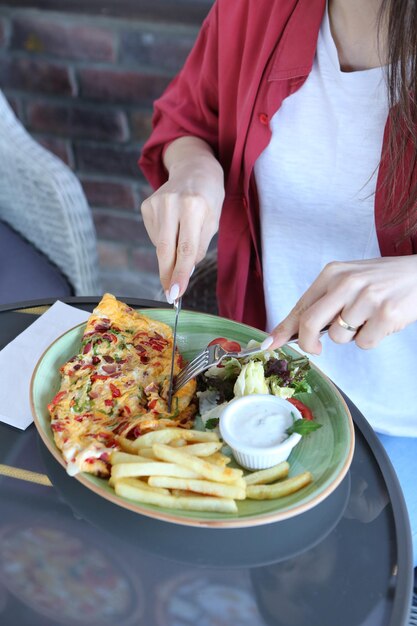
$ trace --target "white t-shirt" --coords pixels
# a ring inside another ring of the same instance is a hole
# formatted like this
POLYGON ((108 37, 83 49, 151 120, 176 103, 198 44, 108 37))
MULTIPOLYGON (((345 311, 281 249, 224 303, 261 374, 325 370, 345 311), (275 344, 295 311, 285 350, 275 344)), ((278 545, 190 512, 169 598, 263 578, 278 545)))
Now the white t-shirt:
MULTIPOLYGON (((383 68, 346 73, 341 70, 326 11, 319 35, 316 56, 311 73, 301 88, 285 100, 271 121, 272 139, 255 164, 255 171, 261 210, 261 233, 268 331, 284 318, 327 263, 334 260, 347 261, 380 257, 374 218, 374 199, 378 169, 388 108, 383 68)), ((377 431, 388 434, 417 436, 417 386, 416 382, 417 324, 412 324, 403 331, 385 338, 377 348, 367 351, 362 350, 353 343, 339 346, 324 336, 322 354, 312 359, 354 402, 377 431)))

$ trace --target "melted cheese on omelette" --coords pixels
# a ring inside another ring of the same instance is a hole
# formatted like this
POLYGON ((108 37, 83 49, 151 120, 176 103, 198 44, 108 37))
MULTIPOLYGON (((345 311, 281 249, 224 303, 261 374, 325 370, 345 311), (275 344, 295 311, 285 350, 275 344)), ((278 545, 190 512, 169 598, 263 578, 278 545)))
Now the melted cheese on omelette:
MULTIPOLYGON (((105 294, 89 318, 84 333, 80 352, 61 367, 61 383, 60 390, 48 406, 55 442, 67 462, 67 469, 70 474, 85 471, 105 477, 109 475, 109 454, 119 447, 117 441, 118 436, 134 439, 149 431, 169 427, 192 427, 196 408, 195 397, 196 383, 192 380, 173 396, 171 414, 167 408, 167 400, 173 343, 172 331, 169 326, 140 314, 110 294, 105 294)), ((174 370, 175 376, 183 366, 182 356, 176 351, 174 370)))

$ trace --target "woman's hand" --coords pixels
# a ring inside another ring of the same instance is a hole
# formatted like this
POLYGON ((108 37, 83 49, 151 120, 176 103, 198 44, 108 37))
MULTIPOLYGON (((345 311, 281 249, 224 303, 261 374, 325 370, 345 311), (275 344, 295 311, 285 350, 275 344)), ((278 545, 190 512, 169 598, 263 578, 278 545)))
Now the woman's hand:
POLYGON ((264 342, 264 347, 269 346, 273 348, 283 345, 293 334, 298 333, 300 346, 304 351, 314 354, 320 354, 322 346, 319 337, 320 330, 330 323, 329 336, 335 343, 347 343, 353 339, 360 348, 369 349, 377 346, 384 337, 401 330, 409 324, 417 320, 417 255, 398 257, 389 257, 360 261, 328 263, 311 286, 300 299, 286 318, 278 325, 264 342), (342 326, 343 322, 358 330, 349 330, 342 326))
POLYGON ((169 180, 144 202, 141 207, 144 223, 150 238, 156 249, 162 286, 170 303, 184 293, 195 265, 204 258, 213 235, 217 232, 224 195, 223 171, 208 145, 194 137, 185 137, 176 140, 169 146, 165 154, 164 161, 169 173, 169 180))

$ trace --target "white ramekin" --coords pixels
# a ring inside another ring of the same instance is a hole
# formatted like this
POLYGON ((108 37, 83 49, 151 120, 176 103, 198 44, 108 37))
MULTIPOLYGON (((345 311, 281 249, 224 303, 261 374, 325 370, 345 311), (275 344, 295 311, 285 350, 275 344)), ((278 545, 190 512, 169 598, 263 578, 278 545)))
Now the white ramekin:
POLYGON ((292 425, 294 419, 302 419, 301 413, 291 403, 284 399, 271 395, 254 394, 245 396, 232 400, 222 412, 220 418, 219 426, 221 437, 231 449, 236 460, 243 467, 250 470, 266 469, 286 460, 295 446, 299 443, 302 436, 295 432, 279 444, 263 445, 252 445, 241 441, 239 437, 239 422, 252 416, 255 420, 261 414, 275 415, 278 413, 282 416, 285 428, 280 428, 277 435, 283 432, 292 425))

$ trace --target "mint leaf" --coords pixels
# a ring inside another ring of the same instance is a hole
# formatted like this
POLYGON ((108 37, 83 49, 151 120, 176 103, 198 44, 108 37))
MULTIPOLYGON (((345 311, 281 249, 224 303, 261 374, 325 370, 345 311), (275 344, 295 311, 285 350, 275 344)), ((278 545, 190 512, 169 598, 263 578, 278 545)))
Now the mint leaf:
POLYGON ((297 433, 303 436, 305 436, 317 430, 322 427, 322 425, 310 420, 302 419, 297 419, 286 431, 287 434, 290 435, 294 433, 297 433))
POLYGON ((206 421, 205 426, 206 429, 210 430, 215 429, 219 422, 219 418, 211 418, 206 421))

